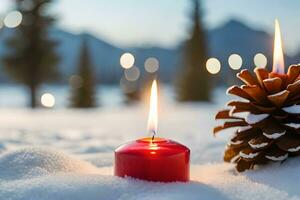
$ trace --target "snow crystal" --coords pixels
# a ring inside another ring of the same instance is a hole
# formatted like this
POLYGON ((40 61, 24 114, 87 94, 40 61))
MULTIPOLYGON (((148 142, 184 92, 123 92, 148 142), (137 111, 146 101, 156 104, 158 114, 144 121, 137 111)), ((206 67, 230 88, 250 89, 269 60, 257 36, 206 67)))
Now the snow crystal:
POLYGON ((289 152, 296 152, 300 150, 300 146, 297 147, 291 148, 288 149, 289 152))
POLYGON ((298 123, 286 123, 285 125, 296 129, 300 128, 300 124, 298 123))
POLYGON ((267 142, 258 144, 253 144, 249 142, 249 144, 252 148, 257 149, 263 148, 264 147, 268 145, 268 143, 267 142))
POLYGON ((285 154, 285 155, 277 157, 273 156, 268 156, 266 155, 265 157, 273 161, 280 161, 285 160, 288 156, 288 154, 285 154))
POLYGON ((286 131, 284 131, 280 133, 276 133, 270 134, 272 135, 263 132, 263 135, 268 138, 271 139, 276 139, 280 137, 286 133, 286 131))
POLYGON ((250 159, 248 158, 253 158, 257 156, 258 156, 259 153, 258 152, 254 153, 252 153, 246 154, 241 151, 239 153, 240 156, 247 159, 247 158, 250 159))
POLYGON ((293 105, 291 106, 282 108, 282 110, 283 110, 288 113, 293 114, 300 114, 300 105, 293 105))
POLYGON ((261 114, 255 115, 257 114, 247 113, 249 114, 245 117, 245 121, 249 124, 255 124, 263 120, 269 116, 268 114, 261 114))
POLYGON ((252 128, 252 126, 248 125, 250 126, 243 126, 239 128, 238 127, 238 132, 242 132, 248 130, 252 128))

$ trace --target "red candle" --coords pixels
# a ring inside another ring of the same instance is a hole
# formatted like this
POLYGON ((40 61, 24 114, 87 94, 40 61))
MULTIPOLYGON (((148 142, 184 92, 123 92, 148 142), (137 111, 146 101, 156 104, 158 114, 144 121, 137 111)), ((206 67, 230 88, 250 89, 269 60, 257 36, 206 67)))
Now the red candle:
POLYGON ((157 86, 156 81, 153 81, 150 100, 150 108, 148 126, 148 130, 153 133, 152 138, 144 138, 122 145, 115 150, 115 156, 114 175, 122 177, 128 176, 151 181, 170 182, 179 181, 184 182, 189 181, 189 164, 190 150, 183 145, 168 139, 156 138, 155 136, 157 129, 157 86))
POLYGON ((114 172, 116 176, 124 177, 127 176, 152 181, 171 182, 175 181, 179 181, 184 182, 189 181, 189 160, 190 150, 186 147, 178 143, 171 140, 156 138, 152 141, 152 138, 144 138, 123 145, 115 150, 115 167, 114 172))

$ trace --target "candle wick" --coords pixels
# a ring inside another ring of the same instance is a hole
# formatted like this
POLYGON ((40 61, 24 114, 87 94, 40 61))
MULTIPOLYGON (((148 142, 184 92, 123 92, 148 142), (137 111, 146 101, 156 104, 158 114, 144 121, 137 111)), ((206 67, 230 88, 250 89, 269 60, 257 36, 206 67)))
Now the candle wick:
POLYGON ((152 130, 153 133, 151 141, 152 143, 156 134, 156 131, 154 130, 152 130))

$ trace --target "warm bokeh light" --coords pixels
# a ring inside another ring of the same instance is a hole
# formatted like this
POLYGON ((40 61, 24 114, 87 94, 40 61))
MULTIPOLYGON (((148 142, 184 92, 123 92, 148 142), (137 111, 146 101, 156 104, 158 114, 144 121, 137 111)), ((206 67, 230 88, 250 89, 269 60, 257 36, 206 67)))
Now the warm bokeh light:
POLYGON ((280 26, 278 21, 276 18, 275 23, 275 29, 274 44, 273 61, 273 69, 272 71, 276 73, 284 74, 284 60, 282 44, 281 35, 280 26))
POLYGON ((124 69, 128 69, 132 67, 133 67, 134 63, 135 63, 135 59, 133 55, 132 54, 127 52, 128 53, 124 53, 120 58, 120 64, 124 69))
POLYGON ((144 64, 145 70, 150 73, 155 73, 159 68, 159 63, 158 59, 157 59, 153 57, 148 57, 150 58, 147 58, 144 64))
POLYGON ((256 67, 265 68, 267 64, 267 59, 265 55, 261 53, 257 53, 254 57, 254 63, 256 67))
POLYGON ((221 67, 221 63, 220 62, 217 58, 209 58, 206 63, 206 68, 208 72, 212 74, 216 74, 220 71, 221 67))
POLYGON ((44 93, 41 97, 41 104, 45 107, 51 108, 52 107, 55 105, 55 98, 52 94, 48 93, 44 93))
POLYGON ((237 70, 241 68, 243 60, 242 62, 242 60, 241 56, 237 54, 231 54, 228 59, 228 63, 231 69, 232 68, 233 70, 237 70))
POLYGON ((5 16, 4 21, 4 25, 9 28, 14 28, 21 24, 22 18, 22 14, 18 11, 12 11, 10 12, 5 16))
POLYGON ((138 69, 135 65, 134 67, 132 67, 128 69, 125 70, 124 73, 125 78, 129 81, 134 81, 138 80, 140 76, 140 72, 139 67, 138 69))
POLYGON ((152 84, 151 90, 150 101, 150 105, 148 121, 148 131, 155 134, 157 132, 158 118, 158 110, 157 112, 158 107, 157 103, 158 99, 157 94, 157 83, 155 79, 152 84))

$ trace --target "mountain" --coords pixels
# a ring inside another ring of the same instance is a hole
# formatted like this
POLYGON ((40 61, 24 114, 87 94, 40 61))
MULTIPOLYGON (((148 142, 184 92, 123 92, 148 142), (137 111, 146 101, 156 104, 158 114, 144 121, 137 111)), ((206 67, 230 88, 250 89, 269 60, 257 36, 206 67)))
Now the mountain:
POLYGON ((243 63, 242 68, 253 69, 254 65, 253 60, 254 56, 258 53, 262 53, 267 56, 268 60, 272 59, 273 43, 273 38, 265 32, 258 30, 253 29, 240 22, 236 20, 231 20, 219 27, 208 32, 209 38, 210 55, 219 59, 222 65, 221 72, 219 77, 226 82, 232 78, 237 71, 230 69, 228 62, 228 58, 231 54, 235 53, 240 55, 243 59, 243 63))
MULTIPOLYGON (((50 31, 50 36, 59 41, 60 43, 57 50, 61 57, 61 61, 59 66, 59 70, 61 74, 62 82, 67 82, 69 77, 76 72, 78 56, 81 42, 82 35, 87 35, 89 44, 91 55, 95 68, 98 80, 105 83, 115 83, 119 81, 123 73, 119 63, 120 56, 126 52, 130 52, 134 54, 136 59, 135 65, 140 68, 141 73, 145 74, 144 65, 145 60, 149 57, 155 57, 160 61, 159 78, 167 83, 173 79, 180 64, 180 57, 182 50, 182 46, 180 43, 176 49, 169 49, 157 47, 134 47, 125 49, 115 46, 88 33, 78 34, 74 34, 55 28, 50 31)), ((229 68, 227 61, 229 54, 236 53, 242 56, 243 60, 243 68, 253 68, 253 58, 256 53, 262 53, 267 56, 270 63, 272 57, 273 45, 273 37, 263 31, 254 29, 237 20, 230 20, 219 27, 207 31, 209 50, 209 55, 220 60, 222 65, 221 76, 223 80, 230 79, 235 72, 229 68)), ((13 29, 4 28, 0 30, 0 56, 3 56, 7 50, 3 41, 13 33, 13 29)), ((286 57, 287 64, 296 62, 300 60, 300 53, 293 57, 286 57)), ((4 73, 0 73, 0 80, 5 81, 9 80, 4 73)), ((1 67, 0 72, 4 71, 1 67)))

